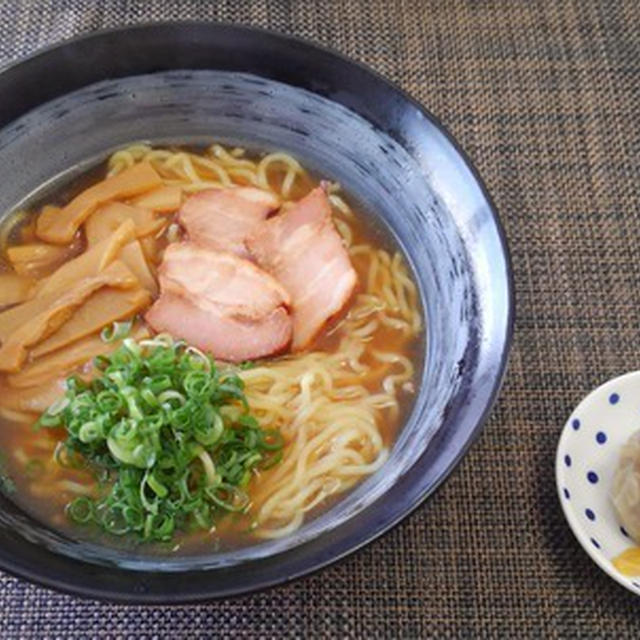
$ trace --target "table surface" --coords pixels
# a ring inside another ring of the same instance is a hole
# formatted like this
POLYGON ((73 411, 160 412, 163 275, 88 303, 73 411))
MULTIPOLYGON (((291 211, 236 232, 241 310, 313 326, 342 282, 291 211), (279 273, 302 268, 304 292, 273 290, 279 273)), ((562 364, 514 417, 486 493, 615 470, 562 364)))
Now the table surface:
POLYGON ((362 61, 394 81, 438 115, 473 158, 497 204, 511 245, 518 302, 517 331, 507 379, 499 402, 482 437, 441 491, 392 532, 335 566, 279 589, 221 603, 172 608, 119 606, 76 600, 0 574, 1 637, 195 637, 216 635, 334 637, 432 637, 542 635, 549 637, 631 635, 638 625, 637 600, 603 574, 582 551, 564 521, 555 493, 553 466, 557 438, 568 413, 588 390, 610 377, 636 368, 640 291, 639 231, 640 209, 640 37, 640 4, 635 0, 610 2, 589 0, 412 2, 373 0, 335 2, 328 0, 234 2, 230 0, 53 1, 5 0, 0 3, 0 64, 10 62, 47 44, 104 27, 155 20, 202 19, 252 24, 307 37, 362 61))

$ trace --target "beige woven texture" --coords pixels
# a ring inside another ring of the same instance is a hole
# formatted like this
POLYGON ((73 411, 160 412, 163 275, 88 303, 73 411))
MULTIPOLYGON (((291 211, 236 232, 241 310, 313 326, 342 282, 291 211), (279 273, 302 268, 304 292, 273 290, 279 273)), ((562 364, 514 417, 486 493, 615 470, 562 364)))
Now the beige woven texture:
POLYGON ((555 493, 553 466, 558 433, 572 408, 590 388, 612 376, 639 367, 637 342, 640 313, 639 209, 640 5, 637 0, 617 1, 392 2, 388 1, 221 2, 190 0, 35 2, 6 0, 0 4, 0 63, 16 59, 46 44, 103 27, 154 20, 181 19, 223 20, 257 25, 308 37, 368 64, 404 88, 442 119, 475 161, 496 202, 511 244, 518 301, 518 324, 509 374, 499 403, 480 441, 437 495, 392 532, 341 563, 311 577, 268 592, 218 604, 173 608, 135 608, 83 602, 0 575, 0 618, 3 638, 85 637, 186 638, 219 636, 332 638, 431 637, 637 637, 639 601, 601 573, 580 548, 565 523, 555 493))

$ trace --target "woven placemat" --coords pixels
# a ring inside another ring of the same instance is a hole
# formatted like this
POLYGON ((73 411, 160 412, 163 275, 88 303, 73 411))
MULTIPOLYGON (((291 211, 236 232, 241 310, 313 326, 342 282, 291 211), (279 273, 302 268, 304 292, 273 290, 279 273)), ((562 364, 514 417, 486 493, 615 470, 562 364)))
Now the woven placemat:
POLYGON ((594 0, 409 2, 382 0, 223 1, 179 0, 106 1, 76 0, 43 2, 6 0, 0 3, 0 64, 75 34, 128 23, 173 19, 221 20, 252 24, 309 37, 366 63, 393 80, 438 114, 474 159, 497 203, 511 243, 518 298, 517 334, 509 373, 500 401, 481 440, 438 494, 395 530, 339 565, 285 587, 224 603, 176 608, 115 606, 76 600, 0 575, 0 637, 78 637, 185 638, 235 635, 250 637, 541 637, 637 636, 637 600, 606 577, 585 555, 566 526, 555 493, 553 467, 556 439, 569 412, 586 391, 607 378, 638 367, 637 339, 640 302, 640 261, 638 257, 640 210, 640 66, 640 4, 636 0, 600 2, 594 0))

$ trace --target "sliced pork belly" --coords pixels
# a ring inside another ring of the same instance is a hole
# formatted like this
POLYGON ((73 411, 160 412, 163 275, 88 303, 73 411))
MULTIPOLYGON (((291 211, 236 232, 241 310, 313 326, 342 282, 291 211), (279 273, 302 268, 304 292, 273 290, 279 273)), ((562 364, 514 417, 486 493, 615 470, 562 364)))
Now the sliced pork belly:
POLYGON ((205 311, 215 308, 232 315, 254 320, 262 318, 279 306, 290 307, 290 296, 281 284, 265 271, 247 260, 242 259, 232 254, 203 248, 192 242, 173 243, 167 247, 159 271, 159 279, 162 292, 172 293, 191 300, 205 311))
POLYGON ((191 240, 213 249, 232 252, 241 257, 248 257, 245 240, 267 217, 273 211, 280 207, 280 201, 274 194, 252 187, 238 187, 218 190, 214 189, 206 190, 190 197, 183 205, 178 216, 179 221, 186 229, 191 240))
POLYGON ((232 254, 202 248, 191 242, 171 244, 166 249, 159 272, 161 295, 145 316, 147 321, 156 331, 165 331, 211 353, 217 358, 234 362, 262 357, 280 352, 290 344, 292 333, 292 321, 288 311, 290 300, 286 290, 270 275, 253 264, 232 254))
POLYGON ((247 246, 258 263, 278 279, 291 296, 293 311, 293 350, 299 350, 309 345, 329 319, 339 313, 353 293, 357 278, 341 239, 332 222, 330 205, 324 190, 320 187, 315 189, 288 211, 265 221, 247 240, 247 246))
POLYGON ((281 352, 287 347, 291 339, 291 319, 284 307, 278 307, 259 320, 248 320, 229 315, 214 307, 205 311, 191 301, 171 293, 163 293, 147 313, 146 320, 156 331, 165 331, 177 338, 181 338, 219 359, 234 362, 254 359, 281 352))

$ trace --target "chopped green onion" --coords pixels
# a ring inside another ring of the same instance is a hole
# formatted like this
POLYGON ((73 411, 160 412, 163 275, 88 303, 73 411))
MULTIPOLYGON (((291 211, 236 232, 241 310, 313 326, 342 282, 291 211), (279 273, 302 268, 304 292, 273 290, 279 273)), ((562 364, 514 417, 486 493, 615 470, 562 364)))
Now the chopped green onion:
POLYGON ((122 510, 122 514, 124 519, 129 526, 131 530, 135 531, 139 531, 143 527, 144 523, 144 516, 142 511, 137 508, 130 505, 125 505, 122 510))
POLYGON ((78 469, 85 468, 87 464, 86 460, 67 442, 59 442, 54 451, 54 460, 62 467, 68 469, 78 469))
POLYGON ((119 411, 123 406, 123 399, 121 394, 111 390, 105 390, 100 392, 96 396, 96 403, 99 410, 105 412, 105 413, 119 411))
POLYGON ((261 444, 263 448, 269 451, 279 450, 283 448, 284 442, 283 438, 280 432, 275 430, 267 430, 262 432, 261 436, 262 440, 261 444))
POLYGON ((52 415, 45 413, 40 416, 35 426, 36 428, 41 427, 59 427, 62 423, 62 417, 59 415, 52 415))
POLYGON ((78 433, 78 438, 81 442, 85 443, 89 443, 96 440, 102 436, 102 431, 99 424, 93 420, 82 425, 78 433))
POLYGON ((148 484, 158 497, 163 498, 168 495, 168 491, 167 487, 162 484, 156 477, 154 473, 153 473, 148 476, 147 481, 148 484))
POLYGON ((160 403, 155 395, 151 389, 147 388, 142 388, 140 391, 140 396, 147 405, 151 407, 158 407, 160 403))
POLYGON ((206 371, 210 371, 212 366, 211 361, 204 353, 195 347, 191 346, 188 346, 185 351, 185 355, 192 356, 191 360, 202 364, 206 371))
MULTIPOLYGON (((41 416, 38 425, 42 427, 65 427, 67 439, 56 447, 54 458, 60 465, 70 468, 89 467, 95 475, 98 498, 78 497, 67 505, 68 518, 79 523, 93 523, 112 535, 133 535, 144 541, 167 541, 178 531, 190 531, 196 528, 212 529, 225 513, 245 513, 251 505, 247 489, 255 472, 277 464, 282 457, 283 440, 278 431, 262 429, 255 417, 250 414, 243 383, 233 368, 218 369, 213 359, 199 350, 160 334, 153 339, 138 342, 126 337, 122 345, 110 355, 97 357, 94 361, 98 374, 86 382, 76 376, 67 380, 65 397, 41 416)), ((124 338, 124 328, 115 325, 102 336, 108 339, 124 338)))
POLYGON ((206 483, 207 487, 213 486, 218 482, 219 478, 215 472, 215 466, 209 454, 203 449, 197 454, 202 463, 204 468, 207 479, 206 483))
POLYGON ((139 356, 141 352, 141 347, 131 338, 127 338, 123 340, 123 347, 129 351, 129 352, 135 356, 139 356))
POLYGON ((157 398, 159 403, 162 404, 168 403, 170 407, 171 406, 169 401, 173 400, 177 400, 180 405, 185 405, 186 400, 183 394, 175 390, 170 389, 161 393, 157 398))
POLYGON ((48 416, 56 416, 59 414, 69 405, 70 401, 68 397, 62 397, 51 405, 50 406, 47 411, 48 416))
POLYGON ((113 322, 112 325, 105 327, 100 334, 102 341, 108 343, 114 342, 129 335, 132 325, 132 321, 125 321, 123 322, 113 322))
POLYGON ((107 509, 104 513, 101 519, 101 524, 106 531, 114 535, 123 535, 131 531, 131 527, 127 521, 125 514, 126 507, 115 505, 107 509))
POLYGON ((237 487, 225 483, 212 488, 205 489, 205 493, 220 507, 231 512, 238 512, 243 510, 249 503, 249 498, 247 494, 237 487))
POLYGON ((67 514, 70 518, 70 519, 79 524, 85 524, 92 520, 94 515, 93 512, 93 501, 89 498, 85 496, 78 496, 69 503, 66 508, 67 514))
POLYGON ((199 371, 195 371, 187 374, 184 379, 183 386, 188 396, 188 397, 201 398, 207 397, 210 395, 213 382, 207 372, 199 371))

